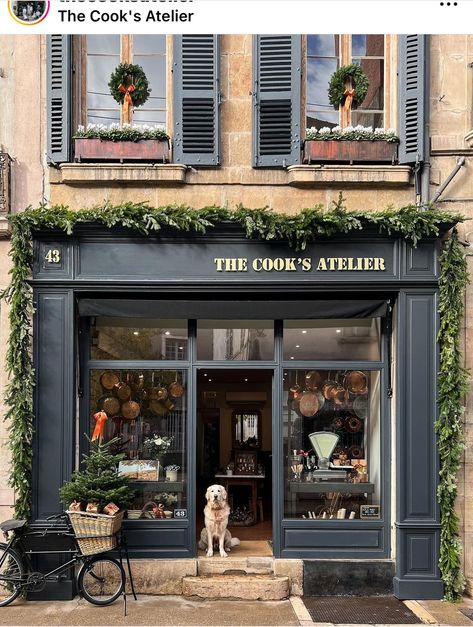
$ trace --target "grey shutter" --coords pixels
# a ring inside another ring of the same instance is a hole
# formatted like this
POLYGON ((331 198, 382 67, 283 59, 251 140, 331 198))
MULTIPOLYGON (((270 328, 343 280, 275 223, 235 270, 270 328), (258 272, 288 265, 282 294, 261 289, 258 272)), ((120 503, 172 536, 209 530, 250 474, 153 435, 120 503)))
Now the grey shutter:
POLYGON ((55 164, 70 161, 71 131, 71 92, 72 82, 71 35, 47 35, 47 104, 48 126, 48 139, 47 158, 49 163, 55 164))
POLYGON ((301 67, 301 35, 255 35, 253 49, 254 86, 253 93, 254 106, 253 111, 253 166, 258 167, 284 167, 300 162, 300 135, 301 67))
POLYGON ((197 166, 215 166, 220 164, 220 149, 219 106, 220 102, 219 79, 219 35, 175 35, 173 41, 174 125, 173 162, 197 166))
POLYGON ((400 132, 399 163, 403 164, 421 162, 425 160, 427 140, 424 127, 426 102, 425 78, 426 74, 426 35, 399 35, 399 104, 400 122, 399 126, 400 132))

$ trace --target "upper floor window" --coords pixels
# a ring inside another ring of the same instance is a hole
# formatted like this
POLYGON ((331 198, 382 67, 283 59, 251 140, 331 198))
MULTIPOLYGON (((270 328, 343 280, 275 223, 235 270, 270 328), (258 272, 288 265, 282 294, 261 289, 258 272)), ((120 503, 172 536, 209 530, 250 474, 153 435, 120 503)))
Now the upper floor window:
POLYGON ((361 125, 376 128, 385 127, 385 113, 384 109, 385 97, 385 35, 306 35, 306 90, 305 107, 307 128, 333 127, 339 125, 343 127, 361 125), (369 89, 360 107, 348 111, 342 107, 337 110, 329 103, 328 88, 331 76, 340 66, 358 64, 369 79, 369 89))
POLYGON ((81 105, 80 119, 83 124, 137 123, 143 125, 159 125, 165 127, 166 123, 166 35, 87 35, 81 40, 79 55, 87 61, 81 64, 81 75, 79 85, 81 105), (119 63, 133 63, 142 67, 149 82, 151 93, 147 101, 141 107, 131 107, 126 111, 111 97, 109 85, 111 75, 119 63))

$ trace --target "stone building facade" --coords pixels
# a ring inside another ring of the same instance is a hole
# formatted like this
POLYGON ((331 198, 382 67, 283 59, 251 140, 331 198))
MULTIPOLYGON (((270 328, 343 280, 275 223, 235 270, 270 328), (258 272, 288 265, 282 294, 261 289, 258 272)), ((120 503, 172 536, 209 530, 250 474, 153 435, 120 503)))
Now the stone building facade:
MULTIPOLYGON (((428 92, 424 103, 426 143, 428 147, 417 176, 415 160, 392 163, 304 163, 298 154, 294 161, 271 167, 255 167, 255 37, 251 35, 223 35, 218 38, 220 134, 219 167, 202 167, 171 158, 167 164, 133 163, 75 162, 72 157, 56 164, 50 154, 48 106, 50 102, 48 64, 48 40, 41 35, 2 36, 0 43, 0 152, 10 155, 11 161, 0 166, 10 170, 7 211, 15 213, 42 202, 65 205, 78 209, 103 203, 148 202, 153 206, 176 204, 197 208, 215 205, 232 208, 240 204, 248 208, 270 207, 276 212, 294 214, 305 208, 321 204, 326 208, 343 192, 347 208, 374 211, 390 206, 399 207, 433 199, 458 164, 457 173, 437 200, 438 206, 473 217, 473 35, 434 35, 429 37, 423 68, 428 76, 428 92)), ((400 131, 399 124, 403 85, 399 81, 401 36, 384 36, 382 53, 368 58, 368 68, 382 67, 382 126, 400 131)), ((464 568, 467 579, 473 583, 473 421, 472 396, 467 396, 465 418, 466 450, 459 485, 458 509, 464 543, 464 568)), ((311 67, 323 67, 310 59, 334 56, 349 60, 355 57, 357 42, 344 35, 337 39, 334 53, 311 49, 306 38, 302 38, 300 63, 295 70, 301 93, 299 139, 303 137, 310 103, 311 87, 307 79, 311 67)), ((84 68, 85 38, 77 37, 73 45, 73 74, 70 82, 75 94, 71 108, 71 128, 87 120, 87 105, 83 103, 82 81, 79 68, 84 68)), ((176 48, 172 36, 167 36, 163 55, 165 66, 166 104, 163 115, 171 137, 175 131, 176 109, 173 80, 176 75, 176 48)), ((14 495, 9 486, 8 423, 0 422, 0 519, 11 516, 14 495)), ((466 367, 473 367, 471 345, 473 341, 473 288, 470 284, 466 294, 466 313, 463 340, 466 367)), ((0 214, 0 290, 7 286, 9 266, 9 233, 5 214, 0 214)), ((8 335, 8 307, 0 303, 0 399, 8 378, 3 365, 8 335)), ((324 101, 321 110, 309 113, 322 125, 325 119, 330 126, 333 117, 324 101)), ((469 220, 459 227, 461 236, 468 243, 473 229, 469 220)), ((375 122, 379 119, 368 110, 351 123, 375 122)), ((122 50, 132 44, 121 41, 122 50)), ((6 411, 0 400, 0 412, 6 411)))

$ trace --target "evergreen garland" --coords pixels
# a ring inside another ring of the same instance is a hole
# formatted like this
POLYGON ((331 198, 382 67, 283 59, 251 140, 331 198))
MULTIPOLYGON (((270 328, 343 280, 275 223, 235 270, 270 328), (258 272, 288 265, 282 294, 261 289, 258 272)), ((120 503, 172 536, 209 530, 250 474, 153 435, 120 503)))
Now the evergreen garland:
MULTIPOLYGON (((302 250, 311 242, 322 237, 330 237, 369 227, 374 228, 381 234, 403 237, 415 247, 422 238, 438 236, 440 227, 462 221, 461 216, 426 206, 421 209, 413 204, 399 209, 389 208, 380 212, 346 211, 342 195, 330 210, 326 211, 321 206, 305 209, 296 215, 275 213, 268 209, 248 209, 240 206, 235 210, 213 206, 197 210, 184 206, 149 207, 146 203, 127 203, 117 206, 105 205, 75 212, 64 206, 31 208, 9 217, 12 233, 10 254, 12 258, 11 283, 1 295, 9 304, 10 333, 6 360, 9 379, 5 400, 8 410, 5 418, 9 421, 10 447, 12 458, 10 484, 16 494, 15 515, 20 518, 29 518, 31 514, 31 488, 32 446, 34 425, 33 404, 34 372, 32 364, 31 318, 33 311, 32 290, 29 284, 33 259, 32 235, 35 230, 56 229, 71 235, 77 225, 88 223, 100 224, 106 227, 124 227, 146 235, 170 226, 178 231, 203 233, 225 221, 241 224, 248 237, 268 241, 285 241, 296 250, 302 250)), ((439 416, 436 426, 439 441, 440 461, 440 481, 438 495, 441 511, 441 533, 440 564, 446 599, 458 599, 464 586, 461 571, 461 548, 458 533, 458 520, 454 513, 454 503, 457 491, 456 480, 462 449, 462 399, 466 389, 467 374, 460 362, 459 341, 460 324, 463 314, 463 293, 468 280, 463 249, 454 230, 452 237, 446 241, 440 261, 441 267, 439 290, 440 329, 438 339, 440 345, 439 416)))
POLYGON ((440 322, 438 337, 440 352, 440 366, 438 380, 438 401, 439 415, 436 425, 440 463, 440 480, 438 488, 438 500, 440 505, 441 523, 440 558, 439 565, 445 587, 445 599, 451 601, 461 600, 465 584, 461 566, 461 545, 459 534, 458 516, 455 511, 455 502, 457 494, 457 477, 463 451, 463 398, 468 389, 468 371, 462 366, 460 346, 460 327, 464 312, 464 290, 469 280, 464 252, 455 228, 450 238, 446 241, 440 260, 441 267, 439 304, 440 322))

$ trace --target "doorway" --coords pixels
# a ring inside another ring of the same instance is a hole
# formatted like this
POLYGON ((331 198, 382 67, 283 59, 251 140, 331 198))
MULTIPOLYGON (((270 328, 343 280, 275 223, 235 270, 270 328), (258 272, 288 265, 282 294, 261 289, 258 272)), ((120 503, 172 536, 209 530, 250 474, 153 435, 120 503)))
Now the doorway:
POLYGON ((229 505, 231 510, 228 527, 232 535, 240 539, 244 548, 244 543, 263 542, 272 551, 272 410, 273 369, 238 369, 232 368, 210 369, 206 367, 197 369, 197 411, 196 502, 197 539, 204 526, 205 493, 209 485, 220 484, 227 489, 229 505))

